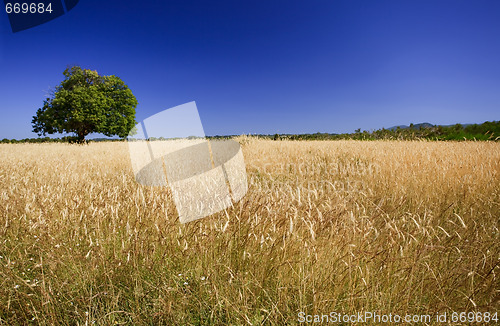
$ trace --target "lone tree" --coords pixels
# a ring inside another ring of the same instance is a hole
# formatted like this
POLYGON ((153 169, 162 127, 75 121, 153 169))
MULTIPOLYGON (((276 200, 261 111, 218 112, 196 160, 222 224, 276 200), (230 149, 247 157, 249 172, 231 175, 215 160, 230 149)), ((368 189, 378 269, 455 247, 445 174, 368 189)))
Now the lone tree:
POLYGON ((46 98, 43 107, 38 109, 32 120, 33 129, 39 136, 56 133, 75 133, 80 143, 84 142, 87 135, 92 132, 101 133, 107 136, 117 135, 122 138, 126 137, 135 124, 135 109, 138 103, 128 86, 118 77, 113 75, 107 76, 100 76, 97 72, 77 66, 67 67, 63 73, 65 78, 55 90, 51 98, 46 98))

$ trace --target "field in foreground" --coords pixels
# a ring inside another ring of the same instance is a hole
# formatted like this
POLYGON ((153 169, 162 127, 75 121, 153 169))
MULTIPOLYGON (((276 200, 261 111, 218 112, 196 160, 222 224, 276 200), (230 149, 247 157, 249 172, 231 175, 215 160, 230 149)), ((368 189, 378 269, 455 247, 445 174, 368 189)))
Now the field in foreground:
POLYGON ((84 325, 147 324, 185 325, 214 324, 219 325, 298 324, 300 311, 310 315, 334 312, 345 314, 372 311, 381 314, 429 314, 433 316, 439 312, 497 312, 500 306, 500 144, 489 142, 457 142, 337 141, 311 142, 271 141, 241 138, 248 173, 249 191, 243 199, 228 210, 191 223, 180 224, 170 194, 165 188, 140 186, 134 180, 125 143, 94 143, 84 146, 61 144, 0 144, 0 324, 84 325))

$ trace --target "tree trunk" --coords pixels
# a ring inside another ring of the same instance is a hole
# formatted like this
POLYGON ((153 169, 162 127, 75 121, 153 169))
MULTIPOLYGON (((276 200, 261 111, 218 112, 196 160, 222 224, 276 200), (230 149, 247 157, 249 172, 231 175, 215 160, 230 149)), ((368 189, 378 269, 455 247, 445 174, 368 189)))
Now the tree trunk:
POLYGON ((77 136, 78 134, 78 138, 77 142, 80 144, 86 143, 85 142, 85 137, 88 133, 84 132, 86 131, 78 131, 77 136))

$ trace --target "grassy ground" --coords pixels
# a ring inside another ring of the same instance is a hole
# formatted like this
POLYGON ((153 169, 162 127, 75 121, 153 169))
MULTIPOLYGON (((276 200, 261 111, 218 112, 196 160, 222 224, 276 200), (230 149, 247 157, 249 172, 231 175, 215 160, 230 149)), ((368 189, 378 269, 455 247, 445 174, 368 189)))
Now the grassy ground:
POLYGON ((496 312, 500 305, 500 144, 488 142, 375 142, 341 141, 310 142, 272 141, 241 138, 248 174, 249 190, 246 196, 231 209, 191 223, 180 224, 170 194, 166 189, 142 186, 133 181, 126 143, 93 143, 85 146, 61 144, 0 144, 0 324, 82 325, 211 324, 216 325, 297 324, 299 311, 308 314, 350 313, 373 311, 383 314, 432 314, 448 311, 496 312))

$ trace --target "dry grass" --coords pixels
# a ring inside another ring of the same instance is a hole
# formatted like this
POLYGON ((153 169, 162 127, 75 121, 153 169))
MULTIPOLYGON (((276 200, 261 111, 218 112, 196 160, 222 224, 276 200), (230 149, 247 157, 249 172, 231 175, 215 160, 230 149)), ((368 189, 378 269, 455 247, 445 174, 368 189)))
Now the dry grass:
POLYGON ((364 142, 350 141, 312 142, 270 141, 240 138, 247 166, 249 190, 246 196, 231 209, 185 225, 179 223, 167 189, 142 186, 134 181, 125 143, 93 143, 87 146, 59 144, 0 144, 0 324, 82 325, 147 324, 237 324, 296 324, 298 312, 317 313, 374 311, 396 314, 430 314, 446 311, 494 311, 499 309, 500 238, 499 233, 500 205, 500 144, 488 142, 364 142))

